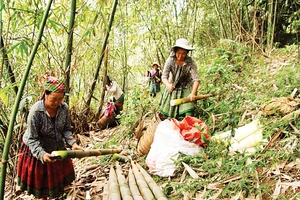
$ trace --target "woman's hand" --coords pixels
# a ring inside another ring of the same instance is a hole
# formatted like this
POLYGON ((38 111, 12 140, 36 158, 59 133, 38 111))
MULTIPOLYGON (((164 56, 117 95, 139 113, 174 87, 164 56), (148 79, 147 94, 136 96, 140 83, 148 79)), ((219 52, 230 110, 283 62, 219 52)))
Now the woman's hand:
POLYGON ((50 159, 54 156, 50 155, 52 154, 46 153, 43 155, 43 160, 45 163, 49 162, 53 162, 56 160, 50 159))
POLYGON ((195 100, 196 95, 191 93, 189 96, 190 100, 191 101, 195 101, 196 99, 195 100))
POLYGON ((172 93, 175 88, 173 85, 174 84, 169 83, 167 86, 169 93, 172 93))
POLYGON ((72 149, 75 150, 85 150, 83 148, 76 143, 75 143, 72 145, 72 149))

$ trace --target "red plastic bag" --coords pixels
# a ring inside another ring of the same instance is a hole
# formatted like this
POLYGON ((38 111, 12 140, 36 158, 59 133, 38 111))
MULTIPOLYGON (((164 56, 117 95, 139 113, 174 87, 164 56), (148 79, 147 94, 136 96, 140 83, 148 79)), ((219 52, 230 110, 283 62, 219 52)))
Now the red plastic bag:
POLYGON ((113 113, 115 109, 115 106, 113 102, 109 102, 109 104, 108 102, 105 108, 104 115, 105 116, 112 116, 113 113))
POLYGON ((207 134, 208 128, 204 122, 199 119, 195 118, 196 117, 187 116, 181 121, 179 121, 174 118, 171 119, 174 124, 175 124, 174 128, 176 129, 178 128, 180 133, 184 138, 186 140, 196 144, 197 145, 202 146, 206 146, 208 145, 205 140, 209 140, 211 135, 207 134), (201 138, 204 137, 206 138, 201 138))

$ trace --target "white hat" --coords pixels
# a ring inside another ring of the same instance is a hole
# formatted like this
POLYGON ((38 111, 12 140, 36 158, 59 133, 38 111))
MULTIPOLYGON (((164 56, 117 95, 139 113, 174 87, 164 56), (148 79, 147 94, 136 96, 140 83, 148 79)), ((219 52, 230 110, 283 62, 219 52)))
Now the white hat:
POLYGON ((194 50, 194 48, 188 45, 188 41, 186 39, 182 38, 181 38, 177 40, 176 39, 176 43, 172 48, 173 50, 176 46, 177 47, 190 51, 194 50))
POLYGON ((156 66, 159 67, 159 63, 158 62, 154 62, 152 65, 153 68, 154 65, 158 65, 156 66))

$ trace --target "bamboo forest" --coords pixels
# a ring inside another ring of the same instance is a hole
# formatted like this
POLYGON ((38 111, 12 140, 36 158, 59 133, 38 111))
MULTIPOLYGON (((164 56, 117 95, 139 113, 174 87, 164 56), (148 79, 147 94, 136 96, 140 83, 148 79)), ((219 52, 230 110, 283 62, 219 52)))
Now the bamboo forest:
POLYGON ((0 199, 14 200, 19 199, 116 200, 167 200, 191 200, 234 199, 238 200, 300 199, 300 45, 300 0, 91 0, 0 0, 0 55, 0 138, 1 166, 0 199))

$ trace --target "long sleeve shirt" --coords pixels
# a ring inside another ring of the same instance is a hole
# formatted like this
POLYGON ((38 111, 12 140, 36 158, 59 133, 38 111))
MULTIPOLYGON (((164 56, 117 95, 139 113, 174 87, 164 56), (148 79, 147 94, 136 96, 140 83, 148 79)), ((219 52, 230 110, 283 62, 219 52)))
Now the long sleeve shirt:
POLYGON ((110 98, 114 97, 117 101, 120 98, 123 93, 122 89, 121 88, 118 84, 117 82, 113 81, 112 82, 110 86, 106 86, 106 94, 105 96, 109 98, 110 98))
POLYGON ((67 104, 63 102, 57 109, 57 113, 55 118, 51 118, 45 108, 44 104, 44 100, 40 100, 35 103, 31 108, 28 116, 27 123, 27 128, 23 136, 23 141, 29 148, 34 157, 35 157, 43 162, 43 156, 46 152, 49 153, 56 150, 61 150, 65 149, 66 145, 72 146, 76 141, 73 137, 71 130, 71 123, 67 104))
POLYGON ((172 82, 176 88, 180 87, 187 88, 192 86, 193 82, 197 81, 200 82, 200 81, 197 70, 197 66, 195 62, 192 58, 187 55, 185 62, 183 66, 178 66, 176 62, 176 57, 174 53, 172 53, 166 61, 164 67, 164 68, 161 79, 167 78, 171 84, 172 82))

